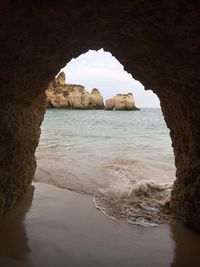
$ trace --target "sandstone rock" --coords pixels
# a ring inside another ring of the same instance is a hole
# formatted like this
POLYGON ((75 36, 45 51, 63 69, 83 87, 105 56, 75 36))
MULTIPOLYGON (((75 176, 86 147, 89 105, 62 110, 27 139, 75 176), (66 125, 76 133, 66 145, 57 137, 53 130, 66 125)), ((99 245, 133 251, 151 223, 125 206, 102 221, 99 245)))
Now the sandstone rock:
POLYGON ((68 100, 69 102, 69 108, 78 109, 88 109, 89 101, 89 93, 85 90, 84 86, 80 85, 70 84, 65 87, 66 89, 66 91, 64 91, 64 98, 68 100))
POLYGON ((66 81, 65 73, 63 72, 59 73, 59 74, 56 79, 57 83, 62 86, 65 85, 66 81))
POLYGON ((105 109, 108 110, 139 110, 135 105, 134 99, 132 93, 127 93, 129 94, 118 94, 115 96, 107 100, 106 99, 105 105, 105 109))
POLYGON ((89 106, 90 106, 94 109, 104 109, 104 101, 102 96, 98 89, 94 88, 93 88, 90 94, 89 102, 89 106))
POLYGON ((104 109, 104 103, 103 98, 98 89, 94 88, 90 93, 85 90, 84 86, 80 85, 72 84, 66 84, 65 81, 65 75, 63 72, 58 75, 58 77, 53 80, 49 85, 48 89, 46 91, 47 98, 46 103, 46 107, 49 108, 62 108, 85 109, 104 109))

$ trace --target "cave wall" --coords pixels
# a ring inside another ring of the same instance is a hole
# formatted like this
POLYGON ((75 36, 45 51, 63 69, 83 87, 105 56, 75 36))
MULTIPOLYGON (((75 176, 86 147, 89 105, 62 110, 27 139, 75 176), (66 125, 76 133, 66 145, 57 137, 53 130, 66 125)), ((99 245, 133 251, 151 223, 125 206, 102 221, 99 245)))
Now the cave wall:
POLYGON ((40 133, 40 126, 43 120, 44 112, 45 96, 43 93, 29 105, 25 104, 9 102, 1 103, 0 110, 0 215, 11 206, 13 205, 18 198, 24 194, 31 183, 33 179, 36 167, 35 152, 36 147, 38 146, 40 133))
POLYGON ((198 89, 198 82, 195 86, 195 81, 191 81, 191 85, 188 82, 187 87, 182 87, 182 90, 178 91, 169 90, 168 94, 165 97, 164 92, 162 92, 161 103, 164 116, 168 126, 170 129, 170 133, 175 156, 176 174, 177 179, 174 184, 172 192, 171 205, 176 214, 187 226, 200 230, 200 113, 200 92, 198 89))
POLYGON ((1 105, 0 122, 0 147, 1 151, 0 160, 0 199, 1 211, 6 210, 29 186, 35 172, 35 162, 34 153, 38 143, 40 131, 39 127, 43 117, 44 109, 44 103, 43 94, 49 83, 67 62, 90 49, 104 49, 111 52, 136 79, 143 83, 146 89, 151 89, 159 96, 164 116, 171 135, 175 156, 175 162, 177 169, 177 179, 173 188, 171 205, 177 216, 196 230, 200 230, 200 154, 200 120, 199 107, 200 99, 199 86, 200 82, 199 73, 200 59, 199 55, 200 39, 199 35, 200 29, 200 6, 199 1, 173 0, 148 1, 144 0, 124 0, 108 1, 104 0, 82 1, 74 0, 65 1, 11 0, 9 1, 1 1, 0 18, 0 79, 1 83, 0 98, 1 105))

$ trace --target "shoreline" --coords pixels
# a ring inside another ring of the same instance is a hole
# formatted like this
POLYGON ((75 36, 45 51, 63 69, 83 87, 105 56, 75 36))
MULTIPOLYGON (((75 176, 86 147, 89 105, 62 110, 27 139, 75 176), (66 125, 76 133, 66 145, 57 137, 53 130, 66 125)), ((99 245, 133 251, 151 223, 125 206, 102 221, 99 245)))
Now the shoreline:
POLYGON ((195 247, 200 244, 200 238, 196 235, 177 223, 174 225, 164 225, 156 227, 144 227, 111 220, 104 215, 93 206, 91 197, 79 194, 65 189, 61 189, 54 186, 40 183, 33 183, 32 187, 20 201, 3 218, 0 223, 0 265, 8 267, 44 267, 48 266, 65 267, 63 266, 78 267, 92 266, 99 267, 112 267, 116 266, 125 267, 136 267, 140 266, 165 267, 173 266, 180 267, 187 266, 188 261, 187 258, 193 257, 193 267, 199 266, 200 260, 198 249, 189 251, 190 255, 182 248, 181 253, 176 250, 182 246, 182 242, 178 243, 181 234, 175 235, 177 231, 182 232, 181 237, 187 236, 187 244, 193 242, 195 247))

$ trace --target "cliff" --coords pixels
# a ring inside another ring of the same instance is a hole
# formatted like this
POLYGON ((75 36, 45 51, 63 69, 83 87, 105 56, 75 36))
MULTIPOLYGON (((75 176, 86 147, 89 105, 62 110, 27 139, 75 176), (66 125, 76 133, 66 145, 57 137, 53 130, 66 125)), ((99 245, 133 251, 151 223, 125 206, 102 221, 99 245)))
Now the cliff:
POLYGON ((105 105, 105 109, 108 110, 140 110, 135 106, 135 102, 132 93, 127 93, 129 94, 118 94, 115 96, 107 100, 106 99, 105 105))
POLYGON ((47 108, 58 108, 81 109, 104 109, 104 103, 103 98, 98 89, 94 88, 90 93, 85 90, 84 86, 80 85, 72 84, 66 84, 66 80, 64 72, 62 72, 51 82, 50 83, 48 88, 46 91, 47 98, 46 105, 47 108))

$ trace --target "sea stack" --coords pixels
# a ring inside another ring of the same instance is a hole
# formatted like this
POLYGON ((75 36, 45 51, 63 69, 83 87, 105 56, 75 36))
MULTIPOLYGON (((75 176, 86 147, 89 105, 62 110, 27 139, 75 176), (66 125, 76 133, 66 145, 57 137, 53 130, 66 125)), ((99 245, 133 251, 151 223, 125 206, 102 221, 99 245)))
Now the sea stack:
POLYGON ((64 72, 61 72, 49 85, 48 89, 46 91, 47 98, 46 103, 46 107, 49 108, 55 108, 78 109, 104 109, 104 101, 102 96, 98 89, 94 88, 90 93, 85 90, 84 86, 80 85, 72 84, 67 84, 66 82, 66 78, 64 72))
POLYGON ((131 110, 135 111, 140 109, 135 106, 135 103, 132 92, 127 94, 118 94, 115 96, 107 100, 106 99, 105 105, 105 109, 108 110, 131 110))

